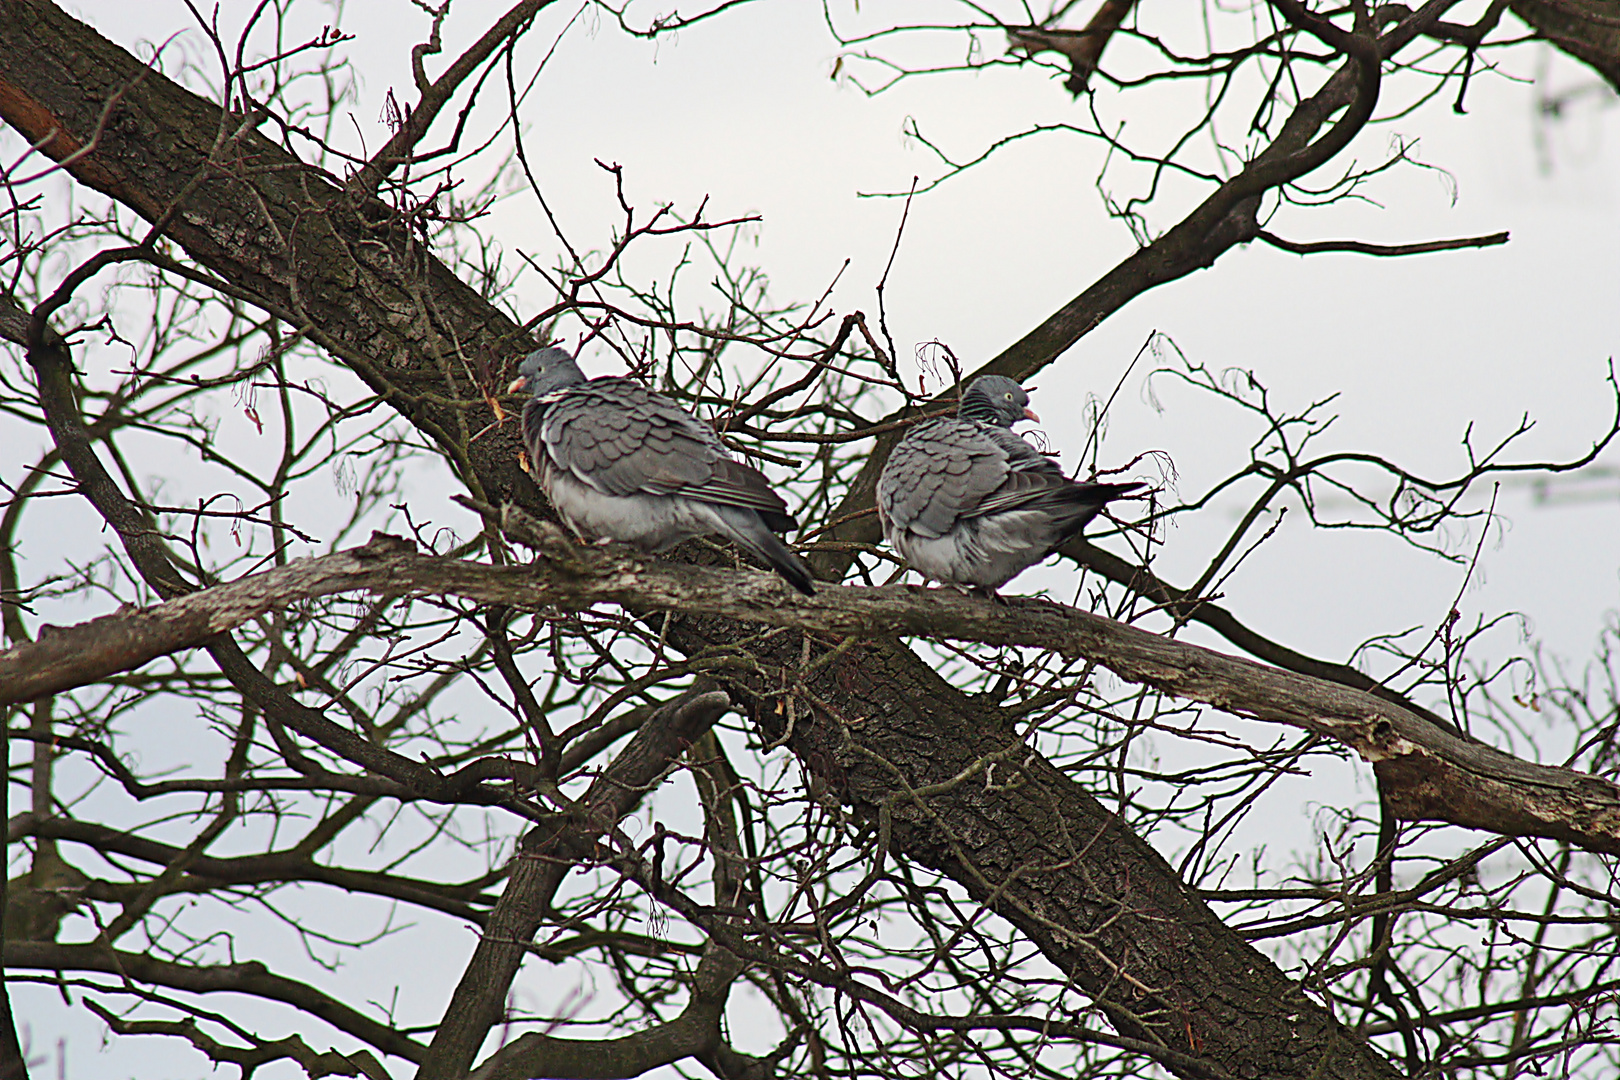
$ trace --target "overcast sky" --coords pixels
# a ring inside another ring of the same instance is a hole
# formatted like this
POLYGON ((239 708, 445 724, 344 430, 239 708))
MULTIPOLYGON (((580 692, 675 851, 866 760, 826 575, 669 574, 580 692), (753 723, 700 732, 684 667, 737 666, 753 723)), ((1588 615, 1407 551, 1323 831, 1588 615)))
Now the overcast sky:
MULTIPOLYGON (((1449 94, 1397 122, 1372 128, 1355 147, 1358 161, 1380 160, 1393 138, 1418 139, 1415 156, 1436 169, 1399 168, 1367 189, 1371 201, 1281 212, 1269 228, 1294 240, 1353 238, 1392 243, 1510 231, 1507 246, 1394 260, 1339 254, 1300 258, 1257 244, 1129 304, 1034 381, 1048 439, 1059 448, 1084 442, 1077 404, 1087 391, 1109 392, 1153 330, 1167 335, 1196 363, 1250 369, 1288 405, 1340 393, 1333 447, 1377 450, 1424 476, 1453 476, 1463 464, 1459 441, 1471 421, 1479 441, 1506 433, 1525 411, 1538 423, 1518 459, 1578 457, 1607 423, 1606 364, 1620 337, 1620 110, 1599 96, 1580 97, 1559 122, 1537 121, 1535 76, 1546 54, 1524 48, 1503 73, 1475 78, 1465 118, 1452 115, 1449 94)), ((831 306, 875 312, 874 288, 890 252, 901 203, 860 193, 905 190, 913 176, 937 177, 937 161, 901 133, 908 117, 953 157, 971 158, 996 137, 1036 123, 1080 122, 1082 111, 1044 70, 920 78, 872 99, 831 75, 838 53, 815 5, 760 3, 655 44, 630 40, 589 14, 573 21, 536 85, 527 114, 529 148, 540 180, 575 243, 597 247, 617 220, 611 183, 593 160, 623 164, 632 202, 690 210, 707 197, 710 218, 758 213, 755 255, 779 299, 816 297, 850 259, 831 306)), ((1105 217, 1095 185, 1103 148, 1060 134, 1015 145, 916 201, 886 293, 899 351, 938 337, 972 365, 997 354, 1135 248, 1127 229, 1105 217)), ((1376 572, 1345 574, 1337 539, 1290 525, 1254 570, 1230 583, 1235 608, 1273 634, 1302 648, 1341 656, 1366 636, 1402 621, 1431 622, 1460 581, 1450 568, 1382 546, 1376 572), (1378 574, 1401 575, 1384 594, 1378 574)), ((1513 491, 1501 503, 1512 531, 1485 552, 1479 607, 1521 609, 1563 649, 1581 651, 1620 596, 1620 480, 1608 481, 1601 501, 1535 512, 1513 491)), ((1201 398, 1179 396, 1160 381, 1159 412, 1144 387, 1143 361, 1114 406, 1109 444, 1117 463, 1151 447, 1172 454, 1183 494, 1194 495, 1241 461, 1252 433, 1201 398)), ((362 85, 354 125, 376 148, 385 93, 407 97, 406 53, 423 32, 417 12, 406 3, 351 5, 341 19, 362 85)), ((1149 146, 1181 131, 1187 101, 1101 96, 1100 109, 1149 146)), ((124 45, 186 26, 183 6, 161 19, 146 5, 88 3, 80 12, 124 45)), ((504 202, 482 226, 507 248, 548 258, 556 246, 532 199, 504 202)), ((447 56, 506 6, 461 0, 445 30, 447 56)), ((1210 549, 1196 540, 1166 545, 1163 572, 1195 576, 1210 549)), ((532 65, 577 11, 548 8, 529 40, 532 65)), ((1190 191, 1174 192, 1150 213, 1162 230, 1188 209, 1190 191)), ((1582 68, 1554 59, 1550 82, 1558 90, 1593 82, 1582 68)), ((936 39, 895 48, 937 62, 959 53, 936 39)), ((868 19, 929 6, 865 3, 868 19)), ((546 298, 531 276, 518 284, 531 309, 546 298)), ((234 30, 249 4, 225 4, 221 23, 234 30)), ((1191 10, 1183 44, 1195 48, 1203 34, 1191 10)), ((848 6, 834 4, 842 26, 859 27, 848 6)), ((331 17, 321 5, 309 6, 311 26, 331 17)), ((604 370, 612 356, 584 358, 604 370)))
MULTIPOLYGON (((1110 391, 1153 331, 1166 335, 1195 363, 1251 369, 1286 404, 1337 395, 1340 420, 1322 448, 1375 450, 1426 476, 1452 477, 1465 467, 1459 441, 1471 422, 1480 443, 1494 442, 1528 412, 1537 425, 1513 459, 1564 460, 1583 454, 1611 417, 1606 365, 1620 347, 1620 108, 1596 94, 1578 98, 1556 123, 1537 116, 1538 94, 1593 82, 1581 68, 1524 48, 1502 73, 1475 80, 1465 116, 1452 115, 1450 95, 1360 139, 1358 159, 1381 160, 1395 134, 1422 140, 1416 155, 1443 170, 1398 169, 1368 191, 1374 202, 1280 213, 1270 228, 1294 240, 1358 238, 1391 244, 1509 230, 1507 246, 1389 261, 1339 253, 1301 259, 1257 244, 1127 306, 1036 379, 1034 403, 1051 444, 1079 451, 1084 394, 1110 391)), ((542 184, 576 242, 600 247, 614 221, 612 183, 592 159, 623 164, 632 201, 691 209, 707 196, 710 218, 759 213, 755 253, 779 299, 816 297, 850 259, 831 306, 876 312, 872 290, 889 255, 902 204, 859 193, 904 190, 913 176, 936 177, 939 164, 901 132, 908 117, 952 156, 971 158, 997 137, 1032 124, 1082 120, 1084 110, 1043 70, 920 79, 872 99, 832 75, 837 52, 814 3, 749 6, 654 46, 582 17, 563 37, 531 97, 529 146, 542 184)), ((916 343, 938 338, 973 365, 1003 350, 1135 248, 1128 231, 1105 216, 1095 184, 1103 148, 1061 134, 1017 145, 915 201, 886 295, 902 359, 916 343)), ((1462 569, 1384 538, 1317 531, 1294 519, 1226 585, 1226 605, 1254 628, 1303 652, 1342 661, 1369 635, 1439 622, 1462 584, 1462 569)), ((1620 600, 1620 453, 1612 449, 1588 482, 1558 489, 1590 496, 1538 506, 1522 486, 1501 494, 1502 530, 1488 538, 1463 613, 1523 612, 1534 638, 1581 659, 1620 600)), ((1150 448, 1169 453, 1182 496, 1193 497, 1242 463, 1255 429, 1209 399, 1158 381, 1149 395, 1143 361, 1116 401, 1102 463, 1119 464, 1150 448)), ((354 121, 373 149, 386 138, 378 117, 388 90, 408 99, 407 49, 424 35, 426 17, 403 0, 353 2, 341 19, 362 83, 354 121)), ((181 2, 76 4, 79 14, 126 48, 191 24, 181 2)), ((1158 570, 1173 583, 1190 584, 1244 504, 1238 497, 1167 535, 1158 570)), ((1187 102, 1165 95, 1162 111, 1100 93, 1099 108, 1149 143, 1180 132, 1187 102)), ((516 198, 485 223, 506 247, 550 257, 551 232, 529 199, 516 198)), ((1276 789, 1277 806, 1370 795, 1355 765, 1339 774, 1276 789)), ((64 1015, 44 994, 33 997, 37 1039, 70 1032, 77 1048, 92 1049, 100 1025, 64 1015)), ((458 0, 446 29, 447 55, 486 27, 506 4, 458 0)), ((449 485, 423 481, 412 496, 421 516, 461 522, 449 485)), ((1016 590, 1073 594, 1073 568, 1054 565, 1020 578, 1016 590)), ((159 1075, 127 1038, 95 1073, 159 1075)), ((577 10, 544 13, 527 49, 531 67, 577 10)), ((863 1, 866 18, 925 8, 914 0, 863 1)), ((1152 223, 1166 229, 1191 203, 1174 188, 1152 223)), ((227 0, 221 21, 234 28, 250 5, 227 0)), ((1509 630, 1491 641, 1502 656, 1523 645, 1509 630)), ((916 55, 950 59, 951 47, 920 42, 916 55)), ((519 287, 527 310, 545 299, 533 281, 519 287)), ((1188 52, 1200 40, 1195 5, 1188 5, 1188 52)), ((610 357, 587 354, 587 366, 609 371, 610 357)), ((459 954, 447 958, 446 979, 459 972, 459 954)), ((1276 843, 1304 843, 1284 828, 1276 843)), ((332 18, 313 6, 312 26, 332 18)))

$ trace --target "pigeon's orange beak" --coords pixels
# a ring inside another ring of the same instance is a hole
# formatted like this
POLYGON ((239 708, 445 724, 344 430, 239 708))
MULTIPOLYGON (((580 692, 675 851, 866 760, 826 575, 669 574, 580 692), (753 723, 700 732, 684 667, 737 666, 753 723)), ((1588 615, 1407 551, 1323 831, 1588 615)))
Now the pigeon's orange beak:
POLYGON ((1036 422, 1040 422, 1040 417, 1031 408, 1025 407, 1023 414, 1024 418, 1036 422))
POLYGON ((508 385, 507 393, 511 394, 515 394, 523 390, 526 384, 526 380, 524 376, 519 376, 508 385))

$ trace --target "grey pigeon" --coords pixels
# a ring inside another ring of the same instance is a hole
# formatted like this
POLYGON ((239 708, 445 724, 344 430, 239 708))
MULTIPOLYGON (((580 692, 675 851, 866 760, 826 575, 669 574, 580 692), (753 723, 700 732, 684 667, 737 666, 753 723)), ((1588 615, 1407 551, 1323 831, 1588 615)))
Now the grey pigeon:
POLYGON ((585 378, 572 355, 550 346, 528 354, 508 392, 528 389, 532 395, 523 410, 523 435, 533 470, 552 505, 571 529, 582 538, 621 541, 647 552, 659 552, 696 535, 721 535, 760 558, 803 594, 814 595, 810 569, 774 534, 798 528, 785 503, 758 469, 733 460, 715 432, 667 398, 626 377, 585 378))
POLYGON ((890 454, 876 486, 877 507, 888 543, 924 577, 973 589, 987 596, 1028 567, 1043 560, 1082 529, 1111 500, 1145 485, 1077 482, 1066 477, 1059 466, 1010 429, 1023 419, 1038 420, 1021 385, 1006 376, 988 375, 974 380, 962 394, 956 418, 938 418, 916 425, 890 454))

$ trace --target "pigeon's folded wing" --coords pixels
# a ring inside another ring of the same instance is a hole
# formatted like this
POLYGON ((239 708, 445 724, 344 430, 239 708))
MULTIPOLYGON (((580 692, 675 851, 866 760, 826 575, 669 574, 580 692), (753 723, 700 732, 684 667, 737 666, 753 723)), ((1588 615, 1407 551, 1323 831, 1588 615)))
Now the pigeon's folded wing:
POLYGON ((975 422, 943 417, 917 425, 893 451, 879 480, 878 502, 886 518, 898 528, 933 538, 948 534, 964 517, 975 515, 982 502, 1004 485, 1010 473, 1008 453, 975 422))
POLYGON ((618 496, 639 494, 684 496, 716 504, 747 508, 760 512, 772 528, 782 531, 796 527, 782 499, 758 470, 731 459, 714 431, 669 401, 627 378, 602 378, 566 390, 540 416, 530 442, 543 446, 553 462, 582 482, 603 493, 618 496))

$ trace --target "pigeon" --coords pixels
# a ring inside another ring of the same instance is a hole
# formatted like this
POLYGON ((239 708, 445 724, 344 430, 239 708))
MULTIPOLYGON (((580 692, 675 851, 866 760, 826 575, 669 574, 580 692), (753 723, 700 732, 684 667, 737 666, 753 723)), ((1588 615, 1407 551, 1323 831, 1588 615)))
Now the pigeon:
POLYGON ((956 418, 943 417, 917 424, 893 450, 878 480, 876 492, 879 517, 889 544, 921 575, 989 596, 1017 574, 1043 560, 1076 534, 1112 500, 1145 485, 1138 483, 1087 483, 1069 479, 1055 463, 1010 429, 1022 419, 1038 420, 1023 387, 1006 376, 990 375, 975 379, 962 394, 956 418))
POLYGON ((804 595, 815 595, 810 570, 775 534, 798 528, 783 500, 759 470, 732 459, 714 430, 667 398, 624 376, 587 379, 572 356, 561 348, 545 347, 526 356, 508 392, 531 391, 523 412, 523 436, 533 471, 548 499, 570 529, 583 539, 620 541, 652 554, 699 535, 721 535, 764 561, 804 595))

